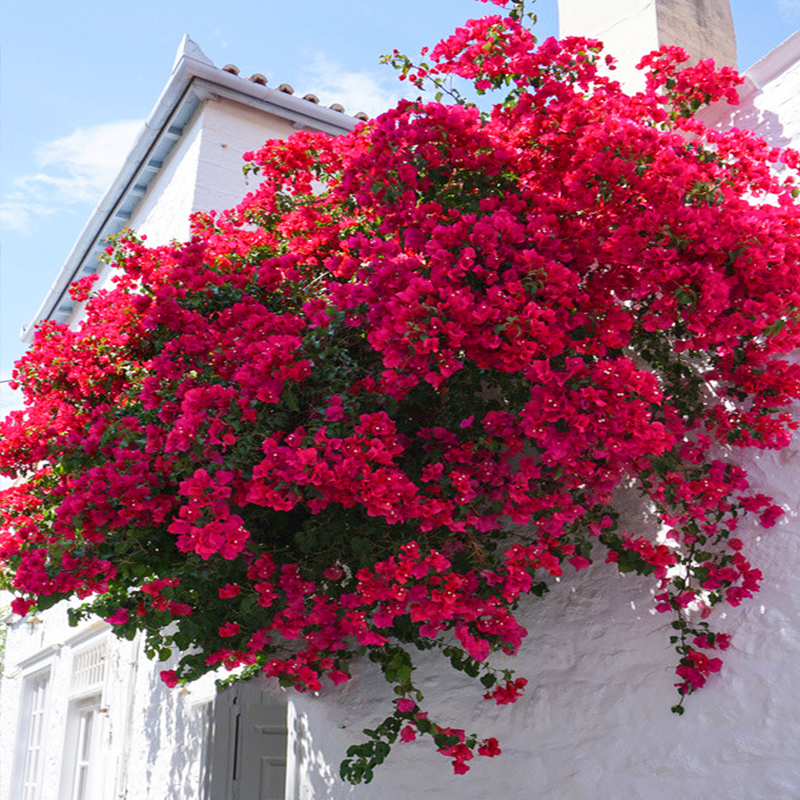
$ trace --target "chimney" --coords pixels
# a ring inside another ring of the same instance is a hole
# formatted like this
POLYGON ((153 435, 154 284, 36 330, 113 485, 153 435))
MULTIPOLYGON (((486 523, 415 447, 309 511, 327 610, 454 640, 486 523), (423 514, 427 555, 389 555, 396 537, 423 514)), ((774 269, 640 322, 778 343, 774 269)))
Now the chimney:
POLYGON ((605 43, 605 51, 618 59, 618 67, 614 75, 630 92, 644 87, 644 81, 640 71, 635 70, 635 66, 643 55, 664 45, 679 45, 691 55, 692 63, 712 57, 717 66, 737 66, 735 34, 729 0, 558 0, 560 37, 575 35, 599 39, 605 43))

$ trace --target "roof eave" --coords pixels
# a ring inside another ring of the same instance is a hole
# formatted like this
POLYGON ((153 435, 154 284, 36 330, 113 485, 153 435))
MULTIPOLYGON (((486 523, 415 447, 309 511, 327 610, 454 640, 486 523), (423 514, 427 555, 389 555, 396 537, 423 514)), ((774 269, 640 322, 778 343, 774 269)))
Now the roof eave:
POLYGON ((298 128, 307 127, 334 135, 346 133, 356 126, 359 120, 342 113, 241 78, 214 66, 191 39, 184 36, 171 76, 133 145, 116 178, 93 212, 72 248, 64 264, 32 321, 21 333, 22 342, 32 343, 36 326, 46 320, 67 321, 74 311, 74 304, 68 296, 69 286, 83 274, 97 272, 97 258, 104 247, 105 238, 121 231, 163 164, 163 159, 153 157, 159 150, 170 151, 182 136, 184 127, 200 103, 212 96, 223 96, 286 119, 298 128))

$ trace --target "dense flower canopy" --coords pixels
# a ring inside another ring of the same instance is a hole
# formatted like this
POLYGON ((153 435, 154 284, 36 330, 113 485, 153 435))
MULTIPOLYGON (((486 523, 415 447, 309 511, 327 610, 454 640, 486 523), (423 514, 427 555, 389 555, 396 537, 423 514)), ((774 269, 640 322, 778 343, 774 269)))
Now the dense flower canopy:
POLYGON ((470 20, 417 65, 395 54, 405 79, 442 85, 455 75, 501 97, 488 113, 467 102, 405 102, 340 139, 302 132, 248 155, 261 183, 235 210, 196 215, 189 243, 151 248, 130 233, 108 251, 117 277, 99 292, 87 278, 72 289, 86 310, 78 330, 45 322, 15 372, 28 406, 1 423, 0 471, 20 480, 3 494, 0 563, 19 614, 73 596, 87 601, 73 616, 100 613, 122 637, 144 631, 153 656, 182 653, 178 666, 161 674, 171 685, 225 666, 247 676, 263 672, 303 691, 348 680, 353 659, 367 654, 398 693, 390 716, 350 751, 341 773, 351 781, 369 780, 393 742, 428 734, 460 773, 474 754, 496 756, 499 743, 430 720, 413 677, 413 651, 438 650, 454 667, 480 679, 490 700, 512 703, 527 681, 491 666, 491 652, 515 653, 526 632, 514 613, 522 595, 545 593, 548 578, 602 559, 653 578, 658 611, 671 615, 680 702, 718 670, 728 636, 712 631, 705 617, 718 603, 736 605, 757 590, 761 576, 746 558, 753 520, 770 527, 781 513, 769 498, 749 491, 746 472, 732 456, 740 448, 783 448, 795 426, 787 410, 800 393, 800 372, 788 355, 800 342, 800 214, 795 203, 797 153, 773 149, 747 131, 710 131, 693 115, 704 103, 735 99, 736 74, 705 63, 677 71, 685 56, 671 47, 645 58, 647 90, 629 97, 600 67, 600 43, 576 38, 537 45, 516 3, 511 13, 470 20), (632 487, 662 525, 656 537, 620 518, 614 495, 632 487))

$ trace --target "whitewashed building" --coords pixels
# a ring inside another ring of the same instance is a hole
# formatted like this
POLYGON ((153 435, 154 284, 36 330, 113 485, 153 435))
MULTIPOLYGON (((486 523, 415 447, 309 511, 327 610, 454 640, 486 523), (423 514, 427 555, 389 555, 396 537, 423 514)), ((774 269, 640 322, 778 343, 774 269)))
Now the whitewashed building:
MULTIPOLYGON (((0 709, 0 798, 12 800, 338 800, 342 799, 541 800, 798 800, 800 789, 800 444, 784 451, 749 457, 748 467, 755 483, 789 511, 783 522, 757 540, 752 557, 766 577, 761 595, 728 615, 723 626, 735 635, 722 672, 688 702, 685 716, 673 716, 673 659, 661 618, 653 614, 649 582, 602 565, 564 578, 547 597, 523 609, 523 622, 531 633, 510 665, 530 680, 525 696, 514 705, 498 707, 481 700, 474 684, 434 660, 423 661, 421 683, 433 713, 456 726, 499 737, 504 754, 495 759, 475 759, 467 776, 453 777, 448 762, 425 741, 398 745, 369 786, 349 787, 338 779, 338 764, 361 730, 383 718, 390 690, 367 663, 351 682, 318 696, 282 695, 265 683, 242 685, 216 696, 210 679, 181 692, 165 689, 138 642, 118 642, 103 622, 68 629, 63 610, 10 621, 0 709)), ((69 281, 94 270, 104 235, 128 226, 147 234, 152 244, 186 236, 190 211, 231 206, 246 192, 240 153, 301 126, 337 134, 354 126, 355 119, 319 105, 214 67, 190 40, 184 40, 169 83, 119 177, 88 224, 37 317, 70 320, 77 313, 64 294, 69 281)), ((715 55, 724 63, 735 63, 735 45, 727 0, 658 0, 654 2, 560 0, 562 31, 609 39, 611 52, 637 54, 663 43, 682 43, 697 57, 715 55)), ((739 107, 712 108, 706 118, 716 125, 749 127, 777 145, 800 145, 800 32, 748 69, 739 107)))

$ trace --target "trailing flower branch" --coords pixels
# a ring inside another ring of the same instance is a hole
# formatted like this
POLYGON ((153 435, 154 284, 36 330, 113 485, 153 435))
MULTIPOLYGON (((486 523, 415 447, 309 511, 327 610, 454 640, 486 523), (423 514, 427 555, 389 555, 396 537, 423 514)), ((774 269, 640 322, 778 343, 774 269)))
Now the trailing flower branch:
POLYGON ((427 736, 461 774, 473 757, 500 753, 496 739, 459 730, 429 716, 413 676, 415 651, 436 651, 456 669, 478 679, 489 702, 509 704, 524 690, 526 679, 492 666, 492 653, 515 654, 527 633, 516 615, 521 598, 545 593, 549 579, 601 559, 654 580, 656 609, 671 619, 679 702, 718 672, 729 637, 711 628, 715 606, 737 605, 757 591, 762 576, 745 555, 756 524, 770 528, 782 513, 769 498, 752 492, 735 450, 785 448, 796 425, 788 411, 800 394, 800 370, 788 356, 800 342, 800 213, 796 204, 798 154, 772 148, 747 131, 710 131, 693 115, 703 104, 736 100, 737 74, 706 62, 680 69, 686 54, 668 47, 644 59, 648 88, 630 97, 603 71, 600 43, 578 38, 536 43, 519 2, 508 12, 470 21, 435 47, 421 66, 397 55, 392 58, 414 83, 462 78, 482 93, 501 93, 490 113, 462 101, 448 105, 406 101, 340 139, 303 132, 247 155, 261 184, 232 211, 195 215, 190 242, 158 248, 125 233, 108 250, 116 278, 100 291, 84 278, 71 291, 86 307, 78 330, 45 322, 14 373, 28 404, 1 423, 0 470, 19 481, 3 493, 0 562, 18 614, 75 596, 86 601, 73 615, 101 614, 123 638, 143 630, 150 654, 164 660, 177 650, 181 661, 161 676, 171 686, 219 669, 271 676, 304 692, 349 680, 354 658, 371 658, 397 693, 387 718, 349 751, 341 773, 352 782, 368 781, 395 742, 427 736), (621 520, 615 499, 621 486, 634 488, 661 526, 660 536, 621 520))

